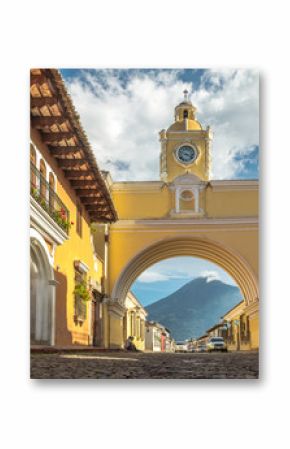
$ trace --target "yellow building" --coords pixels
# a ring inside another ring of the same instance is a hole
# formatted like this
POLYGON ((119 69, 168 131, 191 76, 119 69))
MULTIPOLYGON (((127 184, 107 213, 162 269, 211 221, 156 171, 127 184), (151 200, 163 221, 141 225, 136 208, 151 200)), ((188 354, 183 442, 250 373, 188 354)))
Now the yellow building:
POLYGON ((103 345, 102 312, 102 301, 105 271, 104 263, 105 225, 116 220, 116 213, 108 190, 98 167, 90 146, 60 75, 57 70, 37 69, 31 71, 31 130, 30 163, 31 184, 30 199, 30 242, 31 256, 30 263, 31 285, 31 343, 64 346, 74 344, 90 344, 103 345), (100 222, 98 232, 100 236, 98 243, 94 243, 91 236, 91 222, 100 222))
POLYGON ((124 342, 130 336, 134 338, 133 342, 138 350, 145 351, 145 323, 147 315, 148 315, 146 311, 136 298, 133 293, 129 291, 126 298, 125 303, 125 314, 123 320, 123 328, 124 342))
POLYGON ((258 349, 259 345, 258 320, 258 309, 257 304, 252 304, 251 307, 245 307, 245 302, 242 301, 230 310, 222 317, 224 322, 227 326, 226 339, 229 350, 245 350, 258 349))
POLYGON ((175 109, 175 122, 166 130, 160 131, 160 181, 144 182, 110 182, 110 189, 119 220, 110 225, 108 252, 109 257, 107 289, 108 293, 107 312, 111 317, 104 342, 106 347, 122 347, 123 343, 122 322, 124 314, 124 302, 133 282, 142 272, 153 264, 166 258, 178 256, 190 256, 204 258, 217 264, 229 273, 236 282, 242 292, 246 312, 254 307, 257 311, 256 318, 250 321, 251 334, 258 336, 258 182, 250 180, 211 180, 211 146, 213 134, 209 127, 203 128, 196 118, 196 109, 189 100, 185 91, 185 98, 175 109))
POLYGON ((35 344, 43 343, 52 345, 91 344, 108 348, 122 348, 128 332, 128 305, 133 299, 129 292, 133 282, 142 272, 153 264, 166 258, 185 255, 204 258, 221 266, 234 278, 243 295, 244 314, 251 317, 249 324, 252 349, 258 346, 258 182, 249 180, 221 181, 211 180, 211 146, 213 135, 208 126, 205 130, 196 118, 196 109, 186 97, 175 109, 175 122, 160 132, 160 181, 144 182, 113 182, 108 172, 100 173, 91 149, 60 75, 57 70, 37 69, 31 71, 31 226, 30 235, 31 257, 31 341, 35 344))

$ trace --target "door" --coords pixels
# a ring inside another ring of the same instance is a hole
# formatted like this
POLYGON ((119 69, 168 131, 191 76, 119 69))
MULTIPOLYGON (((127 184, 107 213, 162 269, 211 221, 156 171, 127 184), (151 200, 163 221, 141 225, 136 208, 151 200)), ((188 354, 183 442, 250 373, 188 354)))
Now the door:
POLYGON ((51 336, 51 310, 50 291, 51 289, 45 267, 45 262, 42 257, 41 253, 31 247, 30 266, 30 292, 31 296, 30 301, 30 328, 31 344, 50 344, 51 336))

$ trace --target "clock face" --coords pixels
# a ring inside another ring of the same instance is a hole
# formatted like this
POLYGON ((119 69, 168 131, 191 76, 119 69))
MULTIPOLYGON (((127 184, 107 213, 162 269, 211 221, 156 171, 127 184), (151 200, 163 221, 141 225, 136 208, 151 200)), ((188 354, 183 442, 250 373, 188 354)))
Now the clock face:
POLYGON ((197 155, 197 151, 192 147, 188 145, 184 145, 179 148, 178 147, 177 156, 178 160, 184 164, 189 164, 193 162, 196 159, 197 155))

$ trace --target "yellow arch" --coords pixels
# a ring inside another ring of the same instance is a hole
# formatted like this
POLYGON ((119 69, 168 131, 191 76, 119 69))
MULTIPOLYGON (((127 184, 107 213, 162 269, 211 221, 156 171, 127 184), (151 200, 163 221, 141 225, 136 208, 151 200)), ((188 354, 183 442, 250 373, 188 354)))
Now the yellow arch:
POLYGON ((132 284, 142 272, 152 265, 160 261, 171 257, 182 256, 191 256, 206 259, 217 264, 231 275, 238 285, 247 304, 258 301, 258 285, 256 277, 251 268, 241 255, 226 247, 212 240, 193 237, 188 236, 179 238, 167 239, 159 241, 141 251, 126 265, 115 284, 112 293, 112 299, 123 304, 127 294, 132 284))

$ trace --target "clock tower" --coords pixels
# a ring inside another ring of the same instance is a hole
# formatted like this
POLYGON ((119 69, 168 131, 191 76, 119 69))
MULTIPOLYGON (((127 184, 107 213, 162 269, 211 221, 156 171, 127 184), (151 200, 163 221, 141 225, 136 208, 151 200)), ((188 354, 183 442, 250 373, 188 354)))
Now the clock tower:
POLYGON ((210 156, 211 149, 212 133, 209 127, 203 129, 201 125, 196 119, 196 109, 189 99, 187 90, 184 90, 184 100, 175 107, 175 121, 167 130, 163 129, 160 133, 161 150, 160 163, 160 175, 162 180, 167 183, 171 183, 175 178, 188 174, 193 175, 202 181, 208 181, 210 176, 211 154, 210 156))

